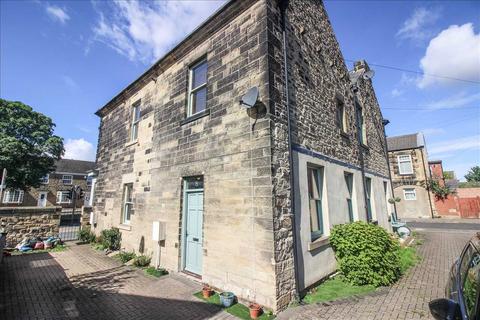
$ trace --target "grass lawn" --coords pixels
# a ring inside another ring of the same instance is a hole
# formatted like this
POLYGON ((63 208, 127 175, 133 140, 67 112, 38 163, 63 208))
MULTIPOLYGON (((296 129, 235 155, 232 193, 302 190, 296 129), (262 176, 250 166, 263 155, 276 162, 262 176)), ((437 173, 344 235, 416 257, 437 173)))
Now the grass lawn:
POLYGON ((164 275, 166 275, 169 273, 164 269, 162 268, 158 269, 154 268, 156 267, 149 267, 144 270, 145 272, 145 274, 155 277, 160 277, 164 275))
MULTIPOLYGON (((228 308, 224 308, 224 310, 233 315, 241 319, 250 320, 249 311, 248 307, 239 303, 237 303, 232 305, 232 306, 228 308)), ((212 296, 207 299, 203 298, 202 292, 198 292, 193 295, 200 299, 207 302, 207 303, 214 304, 218 306, 223 308, 220 303, 220 297, 217 292, 212 296)), ((256 319, 267 320, 273 319, 276 317, 272 314, 266 314, 269 312, 264 310, 266 312, 256 319)))
POLYGON ((68 248, 64 245, 58 245, 51 249, 49 249, 33 250, 24 252, 18 251, 12 251, 11 254, 12 256, 28 254, 44 253, 53 252, 61 252, 66 250, 68 248))
POLYGON ((356 286, 352 285, 345 281, 344 276, 337 276, 337 277, 327 280, 315 288, 303 298, 303 302, 309 304, 319 302, 331 301, 352 296, 355 295, 359 295, 371 292, 375 290, 375 287, 370 285, 364 286, 356 286))
POLYGON ((419 261, 420 261, 420 257, 417 255, 416 248, 412 246, 411 247, 407 247, 401 248, 399 252, 400 262, 400 270, 402 275, 405 274, 408 269, 413 266, 419 261))

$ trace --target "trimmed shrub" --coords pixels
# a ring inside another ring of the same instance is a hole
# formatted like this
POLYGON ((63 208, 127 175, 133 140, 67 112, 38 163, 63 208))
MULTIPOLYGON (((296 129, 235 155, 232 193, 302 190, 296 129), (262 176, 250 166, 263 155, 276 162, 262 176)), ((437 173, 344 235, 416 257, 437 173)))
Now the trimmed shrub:
POLYGON ((115 257, 119 259, 122 263, 125 263, 135 258, 136 256, 137 255, 133 252, 127 252, 121 251, 123 252, 119 252, 115 257))
POLYGON ((96 238, 95 234, 92 232, 91 231, 89 227, 85 227, 78 231, 79 238, 82 242, 89 243, 95 242, 96 238))
POLYGON ((118 228, 110 228, 112 229, 108 229, 102 230, 101 235, 101 244, 106 248, 113 251, 121 249, 120 248, 121 238, 121 234, 118 228))
POLYGON ((357 222, 334 226, 330 236, 330 242, 335 253, 341 271, 348 282, 354 285, 372 285, 376 287, 390 285, 398 279, 400 274, 399 245, 389 234, 385 229, 376 225, 359 221, 357 222))
POLYGON ((143 255, 139 255, 141 256, 137 256, 134 258, 133 265, 137 267, 146 267, 150 264, 151 260, 151 257, 143 255))

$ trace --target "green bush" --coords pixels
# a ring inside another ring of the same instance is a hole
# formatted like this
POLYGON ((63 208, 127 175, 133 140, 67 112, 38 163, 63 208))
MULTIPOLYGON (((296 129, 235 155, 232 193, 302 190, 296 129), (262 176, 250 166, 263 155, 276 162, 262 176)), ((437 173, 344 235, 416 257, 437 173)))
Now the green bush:
POLYGON ((151 261, 151 257, 150 257, 143 255, 139 255, 141 256, 137 256, 134 258, 133 265, 137 267, 145 267, 149 265, 151 261))
POLYGON ((122 263, 125 263, 135 258, 136 256, 137 255, 133 252, 125 252, 121 251, 123 252, 118 253, 115 257, 119 259, 122 263))
POLYGON ((121 238, 121 234, 118 228, 110 228, 112 229, 108 229, 102 230, 101 235, 101 243, 104 247, 114 251, 115 250, 119 250, 120 248, 121 238))
POLYGON ((162 268, 156 269, 158 268, 152 267, 147 267, 149 268, 145 269, 145 273, 152 276, 156 277, 160 277, 168 274, 168 271, 162 268))
POLYGON ((399 246, 397 242, 391 237, 385 229, 376 225, 358 221, 358 222, 334 226, 330 236, 330 242, 335 253, 340 269, 347 281, 353 285, 372 285, 376 287, 389 285, 396 281, 400 275, 399 246))
POLYGON ((85 227, 80 230, 79 230, 78 234, 79 238, 82 242, 89 243, 95 242, 96 238, 95 234, 92 232, 91 231, 89 227, 85 227))

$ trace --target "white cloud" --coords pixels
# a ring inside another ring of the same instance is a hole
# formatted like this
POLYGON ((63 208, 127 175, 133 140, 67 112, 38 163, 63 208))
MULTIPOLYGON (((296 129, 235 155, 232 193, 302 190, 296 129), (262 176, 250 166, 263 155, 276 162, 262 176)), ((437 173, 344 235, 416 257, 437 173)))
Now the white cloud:
POLYGON ((403 93, 403 91, 398 89, 399 88, 394 88, 391 92, 392 97, 398 97, 402 95, 403 93))
POLYGON ((399 30, 396 35, 398 38, 412 40, 416 42, 424 40, 431 36, 432 31, 428 29, 428 26, 434 24, 440 17, 440 9, 429 9, 422 7, 415 9, 410 17, 404 22, 402 27, 399 30))
POLYGON ((442 99, 428 103, 427 105, 431 110, 459 108, 467 105, 474 102, 480 101, 480 93, 468 94, 464 91, 463 91, 447 98, 442 99))
POLYGON ((217 9, 222 5, 224 1, 159 1, 151 2, 129 1, 122 1, 118 0, 110 3, 104 2, 94 2, 94 9, 99 13, 99 19, 93 29, 95 40, 104 43, 119 53, 134 61, 140 61, 146 63, 150 63, 163 55, 217 9))
POLYGON ((470 81, 480 81, 480 34, 475 34, 472 22, 461 26, 453 25, 439 33, 436 37, 431 40, 427 48, 424 56, 420 61, 420 67, 425 74, 420 79, 417 84, 419 88, 423 88, 437 84, 446 85, 456 83, 454 80, 445 78, 429 76, 430 75, 438 75, 446 77, 469 80, 470 81))
POLYGON ((75 80, 74 80, 70 77, 66 75, 63 75, 61 78, 64 83, 69 89, 73 91, 77 91, 79 88, 79 86, 75 80))
POLYGON ((438 135, 442 134, 446 132, 444 129, 440 128, 426 128, 420 131, 425 135, 431 136, 434 135, 438 135))
POLYGON ((429 154, 436 155, 450 152, 454 151, 467 150, 480 150, 480 135, 476 135, 457 139, 453 139, 440 142, 432 144, 428 147, 429 154))
POLYGON ((52 20, 57 21, 63 24, 65 24, 70 18, 71 17, 67 14, 66 10, 54 5, 46 5, 45 9, 47 13, 52 20))
POLYGON ((63 158, 68 159, 84 160, 95 161, 96 151, 91 143, 82 138, 79 139, 68 139, 64 146, 65 148, 65 153, 63 158))

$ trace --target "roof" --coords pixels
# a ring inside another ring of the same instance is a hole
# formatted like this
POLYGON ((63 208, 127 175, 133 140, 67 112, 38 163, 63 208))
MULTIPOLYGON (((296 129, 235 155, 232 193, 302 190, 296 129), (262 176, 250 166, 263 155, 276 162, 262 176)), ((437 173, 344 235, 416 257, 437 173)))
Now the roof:
POLYGON ((174 63, 182 58, 186 54, 196 47, 197 44, 209 38, 213 33, 231 20, 238 16, 238 13, 249 7, 256 0, 246 0, 240 1, 230 0, 222 6, 216 11, 206 20, 189 34, 179 43, 162 57, 141 75, 102 107, 94 113, 101 118, 104 114, 124 100, 138 89, 138 87, 152 80, 157 78, 160 73, 174 63))
POLYGON ((425 147, 425 141, 422 133, 413 133, 415 134, 410 134, 398 136, 388 137, 387 142, 388 151, 394 151, 419 148, 425 147))
POLYGON ((442 160, 429 160, 428 163, 431 164, 442 164, 442 160))
POLYGON ((95 162, 89 161, 78 160, 68 159, 62 159, 57 161, 56 160, 55 166, 56 164, 56 168, 55 172, 71 173, 86 174, 88 170, 89 171, 95 169, 96 165, 95 162))

